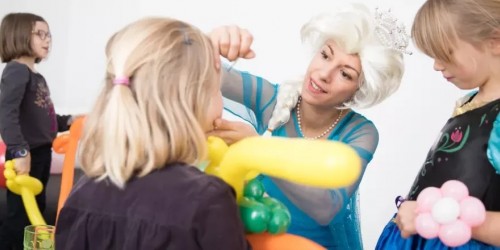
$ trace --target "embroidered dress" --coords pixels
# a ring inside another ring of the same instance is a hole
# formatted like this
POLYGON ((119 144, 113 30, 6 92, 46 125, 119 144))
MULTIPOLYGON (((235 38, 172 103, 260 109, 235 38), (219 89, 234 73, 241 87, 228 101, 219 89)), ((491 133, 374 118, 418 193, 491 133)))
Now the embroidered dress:
MULTIPOLYGON (((363 248, 359 221, 358 206, 358 186, 362 176, 360 176, 357 182, 347 188, 333 189, 326 189, 312 188, 265 176, 259 176, 265 187, 267 194, 285 204, 291 213, 291 224, 288 233, 299 235, 310 239, 331 250, 335 249, 344 250, 354 249, 358 250, 363 248)), ((259 77, 233 69, 229 72, 224 70, 222 91, 223 96, 235 102, 243 104, 243 108, 229 101, 225 101, 225 109, 253 124, 257 131, 262 134, 266 131, 269 120, 276 104, 276 96, 280 90, 279 85, 272 84, 259 77)), ((378 133, 373 123, 358 113, 351 111, 344 116, 328 135, 327 140, 340 141, 350 145, 356 150, 363 161, 363 171, 371 160, 378 143, 378 133)), ((288 122, 273 131, 272 136, 291 137, 303 137, 299 130, 296 111, 294 108, 288 122)))
MULTIPOLYGON (((498 134, 500 133, 500 119, 498 115, 500 110, 500 100, 496 100, 483 106, 460 114, 449 119, 439 135, 438 139, 430 150, 425 161, 414 182, 408 196, 408 200, 416 200, 420 192, 427 187, 439 187, 445 182, 453 179, 458 180, 467 185, 470 195, 479 198, 484 204, 487 211, 500 211, 500 175, 496 173, 496 167, 500 162, 494 157, 498 157, 500 146, 498 134)), ((404 240, 401 236, 395 223, 391 220, 384 229, 377 245, 377 249, 451 249, 440 242, 439 238, 428 240, 416 235, 404 240)), ((472 239, 467 244, 455 249, 500 249, 472 239)), ((469 96, 465 98, 469 101, 473 98, 469 96)))

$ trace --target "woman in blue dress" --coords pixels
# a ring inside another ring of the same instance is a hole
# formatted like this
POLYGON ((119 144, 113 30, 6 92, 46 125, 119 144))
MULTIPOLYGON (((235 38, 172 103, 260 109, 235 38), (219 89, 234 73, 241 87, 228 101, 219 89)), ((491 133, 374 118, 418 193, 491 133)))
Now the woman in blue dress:
MULTIPOLYGON (((363 160, 363 171, 371 160, 378 144, 378 133, 374 124, 362 115, 352 110, 354 108, 366 108, 378 104, 392 94, 399 87, 404 70, 403 59, 409 39, 400 23, 395 20, 389 12, 372 12, 363 5, 352 5, 346 8, 323 14, 314 17, 302 27, 301 34, 303 41, 312 46, 315 53, 304 76, 295 81, 273 84, 260 77, 228 67, 222 69, 223 75, 222 93, 224 97, 244 105, 249 113, 240 116, 249 118, 257 133, 274 136, 341 141, 353 147, 363 160)), ((353 185, 338 189, 327 189, 313 188, 266 176, 260 176, 268 195, 277 199, 287 206, 292 216, 291 225, 288 232, 306 237, 329 249, 363 249, 359 222, 357 192, 362 176, 353 185)), ((210 33, 213 43, 222 56, 230 60, 240 57, 247 58, 253 57, 254 53, 250 48, 252 37, 247 31, 234 26, 217 28, 210 33)), ((219 121, 213 134, 223 138, 230 143, 252 134, 253 129, 227 121, 219 121)), ((230 112, 239 113, 232 109, 227 105, 230 112)))

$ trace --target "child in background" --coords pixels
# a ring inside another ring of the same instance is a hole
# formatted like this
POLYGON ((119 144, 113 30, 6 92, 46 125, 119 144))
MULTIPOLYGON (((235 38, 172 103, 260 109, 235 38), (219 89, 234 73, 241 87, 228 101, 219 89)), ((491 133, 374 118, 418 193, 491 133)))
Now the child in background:
POLYGON ((437 142, 431 149, 421 170, 415 180, 406 201, 402 203, 395 219, 386 226, 377 245, 377 249, 450 249, 437 238, 428 240, 416 234, 415 224, 416 212, 416 200, 421 191, 428 187, 439 187, 448 180, 456 179, 462 182, 468 187, 470 195, 480 199, 486 207, 486 221, 481 225, 472 229, 472 240, 457 249, 500 249, 500 104, 500 1, 482 0, 428 0, 417 13, 411 33, 417 47, 434 59, 434 69, 441 72, 444 78, 461 89, 477 89, 479 90, 459 100, 454 113, 442 130, 437 142))
MULTIPOLYGON (((0 26, 0 57, 3 63, 7 63, 3 71, 0 86, 0 133, 7 147, 4 160, 14 160, 17 174, 27 174, 40 180, 44 187, 42 192, 35 197, 39 208, 43 212, 45 208, 45 188, 49 178, 52 153, 51 148, 52 143, 57 133, 68 130, 71 120, 71 116, 60 116, 55 113, 48 86, 43 76, 35 69, 35 65, 48 56, 51 46, 51 35, 48 24, 42 17, 29 13, 11 13, 4 17, 0 26)), ((7 190, 7 215, 0 230, 0 250, 23 249, 23 229, 29 222, 21 197, 7 190)))
POLYGON ((230 187, 219 178, 206 175, 194 166, 207 156, 206 133, 213 130, 213 121, 222 115, 222 97, 220 91, 220 68, 209 38, 191 25, 177 20, 164 18, 146 18, 128 25, 113 36, 107 44, 107 64, 105 85, 93 109, 86 120, 80 147, 81 166, 87 177, 78 182, 61 211, 56 228, 56 249, 166 249, 193 250, 200 249, 229 250, 247 249, 247 245, 234 193, 230 187))

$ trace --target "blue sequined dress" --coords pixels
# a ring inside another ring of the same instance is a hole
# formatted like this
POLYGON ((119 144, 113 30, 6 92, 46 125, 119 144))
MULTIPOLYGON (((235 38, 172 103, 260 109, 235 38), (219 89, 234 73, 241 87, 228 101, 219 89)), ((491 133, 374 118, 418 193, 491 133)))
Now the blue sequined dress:
MULTIPOLYGON (((357 192, 361 176, 355 184, 346 188, 336 189, 323 189, 306 187, 266 176, 259 176, 269 196, 276 198, 286 205, 291 213, 292 219, 288 233, 299 235, 310 239, 322 245, 330 250, 336 250, 363 249, 360 229, 358 209, 358 196, 357 192)), ((276 103, 277 94, 280 90, 279 85, 273 84, 259 77, 233 69, 229 72, 224 69, 222 92, 225 98, 244 105, 239 107, 230 101, 226 100, 225 105, 226 110, 246 120, 255 126, 256 130, 261 134, 266 131, 268 122, 276 103)), ((328 136, 328 140, 340 141, 348 144, 354 148, 363 160, 363 171, 371 160, 378 143, 378 132, 373 123, 358 113, 350 111, 338 123, 328 136)), ((303 137, 298 127, 296 111, 292 110, 291 117, 287 123, 273 131, 273 136, 290 137, 303 137)))

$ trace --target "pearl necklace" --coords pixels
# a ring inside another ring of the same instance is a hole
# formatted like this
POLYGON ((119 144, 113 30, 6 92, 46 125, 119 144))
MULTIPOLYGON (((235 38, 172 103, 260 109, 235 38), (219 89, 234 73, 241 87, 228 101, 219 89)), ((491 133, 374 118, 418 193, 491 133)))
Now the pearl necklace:
POLYGON ((303 132, 302 130, 301 117, 300 111, 301 97, 299 97, 297 104, 297 118, 299 130, 300 134, 306 139, 315 140, 323 137, 333 129, 337 124, 342 116, 343 112, 343 109, 341 109, 339 114, 337 118, 332 124, 331 126, 330 126, 323 132, 319 135, 314 137, 306 137, 303 132))

